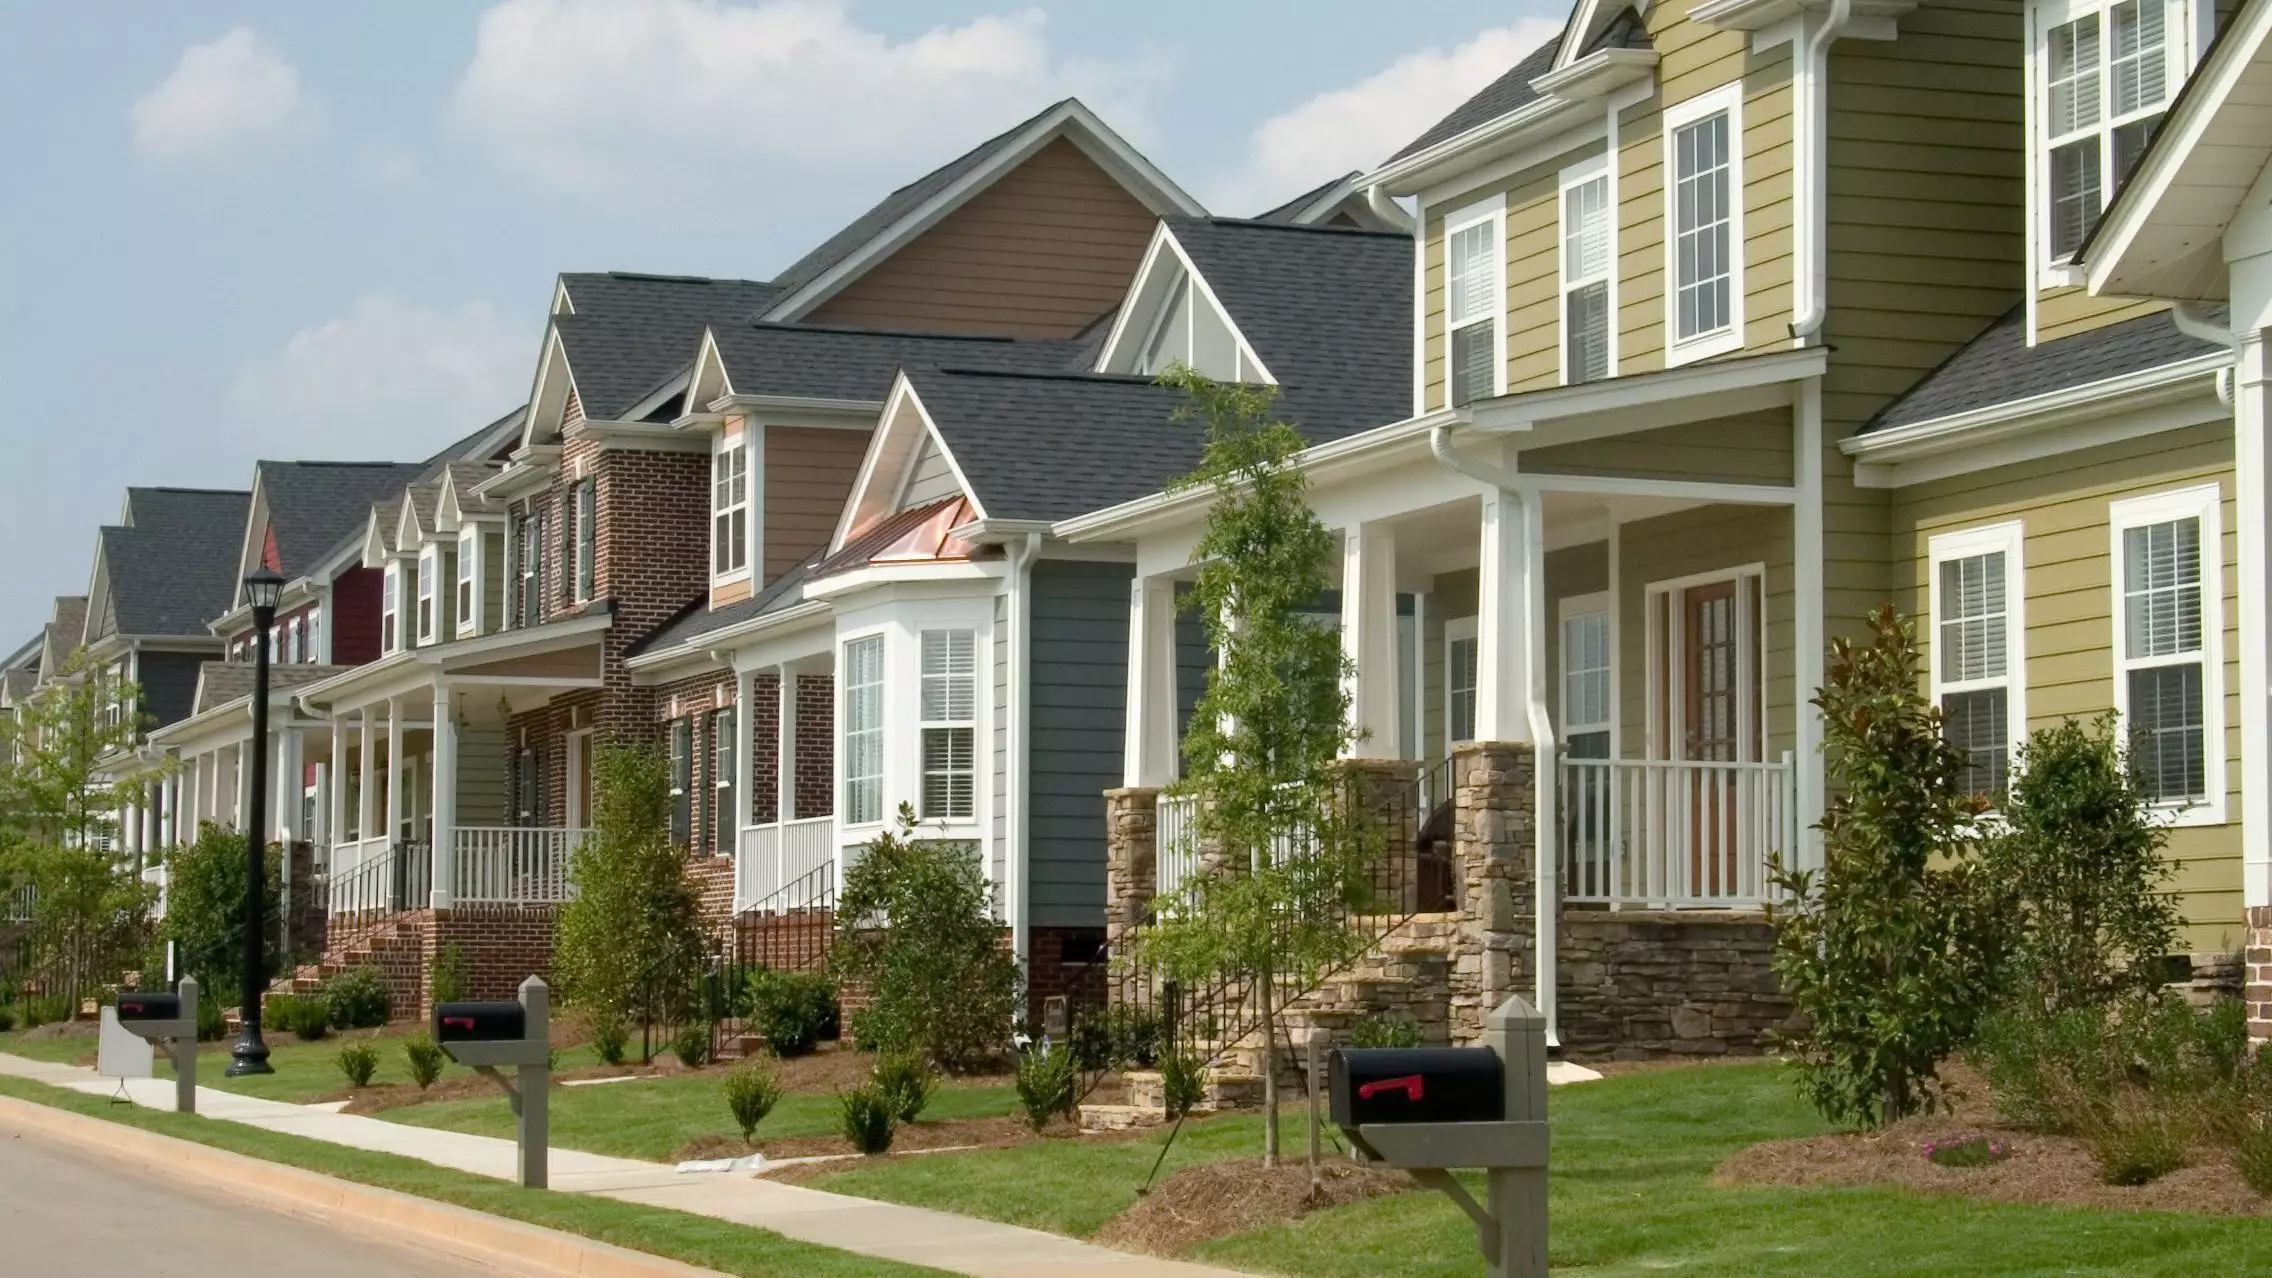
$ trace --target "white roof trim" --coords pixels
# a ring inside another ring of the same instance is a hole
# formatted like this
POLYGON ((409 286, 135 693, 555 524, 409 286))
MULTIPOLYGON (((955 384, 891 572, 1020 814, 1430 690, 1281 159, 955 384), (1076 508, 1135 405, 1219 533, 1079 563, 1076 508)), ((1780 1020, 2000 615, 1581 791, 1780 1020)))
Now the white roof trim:
POLYGON ((525 447, 555 442, 564 421, 567 392, 574 390, 574 377, 557 329, 548 328, 522 426, 521 443, 525 447))
POLYGON ((1159 309, 1173 292, 1172 285, 1162 288, 1159 298, 1150 300, 1139 310, 1138 303, 1155 277, 1163 246, 1174 257, 1185 277, 1189 279, 1230 331, 1241 357, 1252 364, 1267 384, 1278 385, 1278 380, 1256 353, 1237 322, 1177 240, 1171 227, 1164 221, 1159 224, 1139 270, 1116 313, 1113 327, 1095 365, 1095 372, 1113 372, 1115 363, 1123 365, 1121 372, 1134 365, 1123 345, 1123 340, 1146 340, 1157 327, 1159 309), (1132 322, 1140 312, 1144 321, 1140 326, 1132 322), (1131 338, 1139 332, 1144 338, 1131 338))
POLYGON ((2119 376, 1852 437, 1840 442, 1840 450, 1860 463, 1891 464, 1931 457, 2005 438, 2200 395, 2214 395, 2208 379, 2232 363, 2232 353, 2219 351, 2119 376))

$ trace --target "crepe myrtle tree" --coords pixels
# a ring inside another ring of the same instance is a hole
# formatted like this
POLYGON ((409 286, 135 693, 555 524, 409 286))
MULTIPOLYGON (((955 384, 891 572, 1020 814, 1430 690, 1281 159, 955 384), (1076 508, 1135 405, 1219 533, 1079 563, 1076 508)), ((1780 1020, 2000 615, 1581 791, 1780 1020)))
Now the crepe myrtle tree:
POLYGON ((1185 599, 1216 654, 1183 741, 1185 773, 1169 792, 1196 797, 1193 838, 1221 858, 1183 887, 1139 940, 1139 958, 1191 989, 1216 981, 1252 991, 1262 1029, 1266 1166, 1275 1164, 1279 1146, 1276 1074, 1281 982, 1299 992, 1362 949, 1364 938, 1349 923, 1370 895, 1366 822, 1336 762, 1354 739, 1344 678, 1350 668, 1336 628, 1315 624, 1314 606, 1329 587, 1334 538, 1306 502, 1307 479, 1294 460, 1304 443, 1293 427, 1276 417, 1273 388, 1216 382, 1178 364, 1159 380, 1187 393, 1177 419, 1205 425, 1203 459, 1171 491, 1209 490, 1213 498, 1195 555, 1197 579, 1185 599))

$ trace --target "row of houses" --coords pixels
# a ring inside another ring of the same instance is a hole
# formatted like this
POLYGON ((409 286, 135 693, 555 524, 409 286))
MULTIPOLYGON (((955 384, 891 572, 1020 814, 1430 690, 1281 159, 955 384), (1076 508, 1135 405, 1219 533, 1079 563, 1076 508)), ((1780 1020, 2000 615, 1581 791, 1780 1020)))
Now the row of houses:
POLYGON ((1746 1048, 1781 1014, 1762 945, 1769 859, 1816 860, 1825 781, 1813 697, 1829 645, 1886 600, 1915 617, 1947 728, 1993 795, 2032 726, 2114 712, 2167 819, 2189 949, 2235 981, 2242 956, 2260 1030, 2272 1024, 2272 753, 2263 327, 2272 310, 2270 3, 2260 0, 1703 0, 1688 6, 1580 0, 1559 34, 1383 162, 1253 217, 1217 217, 1077 101, 1062 102, 899 189, 769 280, 565 273, 552 294, 527 401, 415 463, 261 462, 246 493, 135 489, 98 544, 91 582, 8 667, 13 698, 78 645, 143 686, 147 757, 179 761, 121 819, 126 851, 151 854, 210 820, 241 821, 245 752, 274 750, 275 831, 306 844, 331 902, 388 900, 402 935, 462 942, 499 973, 541 963, 566 855, 591 821, 594 749, 608 739, 660 742, 671 756, 674 820, 721 915, 763 919, 822 903, 846 859, 911 804, 927 833, 977 848, 1033 996, 1097 994, 1111 949, 1183 868, 1177 744, 1209 656, 1178 605, 1207 498, 1169 485, 1197 460, 1201 432, 1154 377, 1172 364, 1271 387, 1304 436, 1312 506, 1340 538, 1339 586, 1319 609, 1344 635, 1361 765, 1412 793, 1455 873, 1403 920, 1444 958, 1419 1005, 1461 1038, 1505 992, 1534 992, 1567 1046, 1657 1052, 1746 1048), (249 617, 235 583, 258 564, 288 577, 267 743, 249 742, 249 617))

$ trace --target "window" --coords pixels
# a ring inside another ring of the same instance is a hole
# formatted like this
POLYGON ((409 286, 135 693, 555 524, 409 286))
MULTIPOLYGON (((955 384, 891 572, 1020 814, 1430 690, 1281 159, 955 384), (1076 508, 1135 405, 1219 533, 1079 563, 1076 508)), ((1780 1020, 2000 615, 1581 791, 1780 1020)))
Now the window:
POLYGON ((390 654, 399 651, 399 614, 401 597, 400 560, 390 560, 384 567, 382 579, 381 652, 390 654))
POLYGON ((713 457, 713 576, 727 577, 746 572, 748 565, 748 451, 744 440, 736 438, 720 447, 713 457))
MULTIPOLYGON (((2183 80, 2182 41, 2172 43, 2169 0, 2120 0, 2115 4, 2083 3, 2045 11, 2037 64, 2042 85, 2042 169, 2046 248, 2053 262, 2069 259, 2080 246, 2159 125, 2173 86, 2183 80)), ((2174 12, 2181 32, 2185 10, 2179 3, 2174 12)))
POLYGON ((286 660, 291 664, 301 664, 305 659, 305 652, 303 636, 303 617, 295 616, 286 623, 286 660))
POLYGON ((1156 376, 1180 362, 1205 375, 1220 380, 1262 381, 1263 372, 1246 352, 1226 320, 1186 273, 1178 275, 1157 318, 1136 370, 1145 376, 1156 376))
POLYGON ((1476 727, 1478 648, 1476 618, 1468 617, 1448 621, 1445 631, 1445 671, 1447 740, 1451 744, 1475 740, 1476 727))
POLYGON ((594 598, 596 562, 596 480, 588 478, 579 483, 574 490, 574 597, 576 602, 584 602, 594 598))
POLYGON ((1568 756, 1575 758, 1611 758, 1614 707, 1612 691, 1613 650, 1611 616, 1606 594, 1562 600, 1560 646, 1562 674, 1562 738, 1568 756))
POLYGON ((1741 84, 1733 84, 1667 110, 1666 163, 1671 177, 1668 195, 1668 276, 1674 283, 1667 296, 1668 366, 1736 349, 1742 345, 1742 229, 1740 223, 1741 84))
POLYGON ((519 596, 520 626, 528 627, 538 626, 542 617, 541 566, 541 519, 533 513, 521 518, 516 525, 516 542, 519 555, 519 596))
POLYGON ((1499 394, 1504 362, 1500 355, 1498 313, 1503 303, 1500 270, 1502 200, 1492 200, 1446 219, 1446 295, 1447 359, 1450 405, 1455 407, 1499 394))
POLYGON ((438 547, 428 546, 422 550, 418 560, 417 601, 417 642, 422 645, 433 643, 437 636, 437 610, 440 569, 438 547))
POLYGON ((1610 376, 1613 367, 1611 281, 1614 258, 1614 236, 1609 178, 1605 161, 1597 160, 1564 172, 1561 196, 1562 236, 1561 283, 1563 330, 1563 379, 1566 384, 1589 382, 1610 376))
MULTIPOLYGON (((548 816, 542 786, 541 756, 535 748, 524 745, 514 755, 512 807, 516 824, 525 828, 543 826, 548 816)), ((350 810, 359 810, 355 804, 350 804, 350 810)))
POLYGON ((670 836, 673 842, 682 846, 690 843, 693 817, 692 804, 693 720, 690 716, 672 720, 670 740, 670 796, 672 803, 670 836))
POLYGON ((1944 737, 1966 755, 1965 785, 1970 793, 1993 798, 2004 790, 2015 749, 2025 736, 2024 579, 2021 524, 2009 524, 1936 536, 1930 542, 1929 612, 1932 624, 1932 693, 1943 717, 1944 737))
POLYGON ((872 823, 883 819, 883 636, 871 635, 844 644, 843 731, 844 735, 845 819, 850 824, 872 823))
POLYGON ((461 634, 477 629, 478 616, 475 597, 475 584, 478 565, 479 528, 467 527, 460 531, 455 572, 456 628, 461 634))
POLYGON ((711 716, 712 744, 711 756, 713 801, 711 812, 713 850, 720 855, 728 855, 734 851, 735 827, 736 726, 734 708, 720 709, 711 716))
POLYGON ((934 630, 921 633, 920 722, 922 768, 921 815, 925 818, 968 818, 974 814, 976 689, 975 634, 970 630, 934 630))
POLYGON ((2115 562, 2115 696, 2133 760, 2155 802, 2187 810, 2184 820, 2212 823, 2222 820, 2222 607, 2219 550, 2220 496, 2216 486, 2114 503, 2110 511, 2115 562))
POLYGON ((307 613, 305 619, 305 649, 309 663, 323 664, 326 660, 321 641, 322 625, 322 613, 320 607, 307 613))

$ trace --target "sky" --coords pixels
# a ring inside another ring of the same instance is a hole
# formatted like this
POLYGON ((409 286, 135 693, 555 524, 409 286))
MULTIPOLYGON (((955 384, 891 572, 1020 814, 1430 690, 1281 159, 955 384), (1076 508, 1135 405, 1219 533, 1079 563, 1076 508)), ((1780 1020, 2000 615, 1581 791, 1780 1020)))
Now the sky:
POLYGON ((36 634, 57 595, 86 592, 97 526, 117 520, 126 486, 248 487, 255 459, 419 460, 526 398, 556 273, 605 269, 767 278, 884 194, 1059 98, 1076 94, 1215 213, 1249 215, 1339 173, 1376 164, 1555 32, 1564 11, 1552 3, 1176 0, 1036 5, 938 0, 533 0, 149 4, 118 0, 12 0, 0 6, 0 388, 0 656, 36 634))

